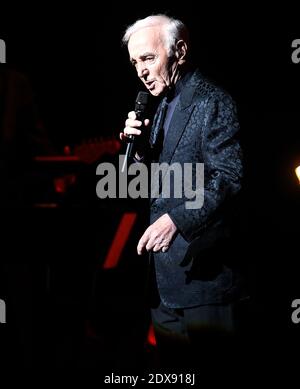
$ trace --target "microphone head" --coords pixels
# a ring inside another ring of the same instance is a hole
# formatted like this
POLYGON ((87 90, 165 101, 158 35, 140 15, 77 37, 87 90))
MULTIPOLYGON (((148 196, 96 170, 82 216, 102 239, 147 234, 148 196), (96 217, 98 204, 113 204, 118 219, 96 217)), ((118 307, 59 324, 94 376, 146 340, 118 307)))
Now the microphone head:
POLYGON ((136 101, 136 103, 139 103, 145 105, 148 103, 149 97, 149 93, 144 91, 140 91, 137 96, 136 101))
POLYGON ((149 101, 149 93, 144 91, 140 91, 137 96, 135 103, 135 111, 138 112, 144 112, 149 101))

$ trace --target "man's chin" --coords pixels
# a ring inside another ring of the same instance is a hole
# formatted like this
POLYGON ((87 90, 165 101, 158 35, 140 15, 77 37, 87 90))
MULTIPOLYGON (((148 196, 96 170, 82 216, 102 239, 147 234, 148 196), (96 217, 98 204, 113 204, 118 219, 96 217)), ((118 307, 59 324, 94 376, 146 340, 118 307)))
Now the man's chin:
POLYGON ((162 90, 158 89, 154 89, 156 88, 153 89, 148 91, 154 96, 156 96, 156 97, 161 95, 162 94, 162 90))

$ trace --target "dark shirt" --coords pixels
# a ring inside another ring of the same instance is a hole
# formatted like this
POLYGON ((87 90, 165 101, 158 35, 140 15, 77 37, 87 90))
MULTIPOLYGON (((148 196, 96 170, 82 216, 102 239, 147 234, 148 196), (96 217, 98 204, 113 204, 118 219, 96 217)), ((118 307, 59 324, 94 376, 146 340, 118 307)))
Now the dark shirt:
POLYGON ((175 85, 173 89, 167 94, 167 101, 168 103, 167 112, 166 112, 163 126, 164 130, 164 139, 165 139, 167 132, 169 128, 172 117, 176 106, 179 100, 181 92, 183 88, 186 83, 190 78, 193 73, 193 72, 190 71, 185 74, 175 85))
MULTIPOLYGON (((176 106, 179 100, 181 92, 183 88, 192 75, 194 71, 188 71, 181 77, 171 90, 168 91, 167 95, 165 95, 160 106, 160 111, 158 115, 159 119, 157 124, 155 124, 156 130, 152 131, 152 135, 154 131, 156 133, 155 137, 151 139, 150 135, 150 144, 155 144, 160 150, 165 138, 170 125, 173 114, 176 106)), ((144 162, 145 159, 144 156, 138 159, 133 157, 134 162, 144 162)))

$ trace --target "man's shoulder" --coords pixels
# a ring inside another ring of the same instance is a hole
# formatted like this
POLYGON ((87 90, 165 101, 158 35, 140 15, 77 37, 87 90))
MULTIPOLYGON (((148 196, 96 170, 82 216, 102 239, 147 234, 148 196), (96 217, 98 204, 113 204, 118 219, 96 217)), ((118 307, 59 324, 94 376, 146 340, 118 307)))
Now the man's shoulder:
POLYGON ((223 88, 214 81, 205 76, 197 69, 195 69, 186 83, 181 93, 180 101, 182 109, 193 106, 198 105, 201 110, 209 105, 213 106, 219 105, 225 107, 229 107, 232 109, 236 106, 235 102, 229 93, 223 88))
POLYGON ((189 87, 193 88, 195 92, 194 93, 194 98, 199 101, 204 99, 207 100, 222 100, 227 99, 232 101, 232 96, 220 85, 217 82, 202 74, 199 69, 196 69, 193 74, 191 78, 189 87))

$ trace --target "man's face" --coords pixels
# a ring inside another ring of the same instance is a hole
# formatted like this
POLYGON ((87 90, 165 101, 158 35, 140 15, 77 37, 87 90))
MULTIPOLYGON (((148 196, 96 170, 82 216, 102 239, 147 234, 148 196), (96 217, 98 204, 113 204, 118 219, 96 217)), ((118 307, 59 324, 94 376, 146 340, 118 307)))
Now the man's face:
POLYGON ((175 56, 171 61, 167 54, 167 51, 163 44, 162 37, 161 27, 157 26, 152 27, 146 27, 132 34, 128 43, 128 49, 131 62, 135 66, 138 76, 152 95, 159 96, 172 86, 176 80, 176 73, 178 62, 175 56))

